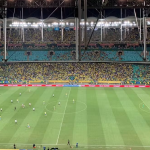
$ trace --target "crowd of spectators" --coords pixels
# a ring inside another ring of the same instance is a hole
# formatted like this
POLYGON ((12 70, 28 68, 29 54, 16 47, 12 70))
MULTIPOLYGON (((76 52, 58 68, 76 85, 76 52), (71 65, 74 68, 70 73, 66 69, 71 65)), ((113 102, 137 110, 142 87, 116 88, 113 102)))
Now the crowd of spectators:
MULTIPOLYGON (((62 30, 56 31, 54 29, 44 28, 43 31, 43 42, 41 34, 42 34, 41 28, 34 28, 24 29, 24 43, 23 40, 23 33, 22 29, 7 29, 7 56, 10 57, 9 61, 65 61, 76 60, 75 45, 75 30, 73 29, 68 30, 64 29, 63 32, 63 39, 61 35, 62 33, 62 30), (49 55, 51 51, 54 51, 53 55, 49 55), (30 55, 27 55, 28 50, 30 53, 30 55), (42 51, 43 53, 39 52, 42 51)), ((142 50, 143 52, 143 47, 142 43, 137 43, 140 41, 139 30, 136 28, 128 28, 130 29, 123 28, 122 34, 123 38, 123 44, 120 40, 121 33, 119 28, 104 28, 101 34, 101 29, 96 29, 91 37, 91 41, 88 46, 88 50, 86 52, 82 52, 82 60, 85 61, 143 61, 143 57, 142 50), (121 55, 117 55, 119 51, 123 51, 121 55), (130 49, 130 51, 126 50, 130 49)), ((4 57, 2 52, 4 42, 3 34, 1 34, 0 43, 0 58, 4 57)), ((92 34, 92 28, 87 31, 87 42, 92 34)), ((82 41, 81 45, 82 51, 84 48, 84 35, 81 37, 82 41)), ((150 39, 150 30, 148 27, 147 36, 147 43, 150 39)), ((148 60, 150 60, 149 51, 147 54, 148 60)), ((150 44, 147 44, 149 50, 150 44)))
MULTIPOLYGON (((62 38, 62 32, 60 28, 58 31, 53 30, 55 29, 44 28, 43 31, 43 42, 42 39, 42 29, 40 28, 29 28, 24 29, 24 30, 15 28, 16 29, 7 29, 7 41, 10 43, 53 43, 53 44, 62 43, 67 44, 69 43, 74 44, 75 42, 75 31, 74 29, 66 30, 64 28, 63 33, 63 41, 62 38), (23 33, 24 35, 24 42, 23 41, 23 33)), ((101 32, 101 29, 96 29, 93 34, 92 37, 91 36, 93 30, 94 29, 91 29, 87 30, 87 39, 91 38, 91 42, 97 43, 95 44, 106 42, 110 43, 111 42, 120 42, 121 40, 121 32, 120 28, 106 28, 102 30, 102 34, 101 32)), ((123 28, 122 33, 122 38, 124 42, 139 42, 140 40, 139 32, 138 28, 123 28)), ((147 41, 149 41, 150 34, 150 30, 148 27, 147 36, 147 41)), ((3 43, 3 34, 1 34, 0 42, 3 43)), ((3 33, 2 30, 1 33, 3 33)))
POLYGON ((68 80, 73 81, 77 83, 80 81, 90 81, 95 83, 98 81, 122 81, 126 83, 131 83, 131 81, 146 83, 150 81, 150 65, 136 65, 128 64, 96 63, 12 63, 10 64, 0 64, 0 81, 4 80, 12 81, 16 81, 14 80, 20 81, 24 80, 31 81, 44 80, 42 81, 57 80, 65 81, 68 80))

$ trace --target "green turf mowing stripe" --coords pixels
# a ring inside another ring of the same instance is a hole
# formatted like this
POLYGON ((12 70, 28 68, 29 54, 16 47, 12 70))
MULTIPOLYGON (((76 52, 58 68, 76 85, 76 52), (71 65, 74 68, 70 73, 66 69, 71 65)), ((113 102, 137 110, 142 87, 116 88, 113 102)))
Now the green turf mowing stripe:
POLYGON ((105 142, 104 132, 102 127, 102 123, 99 109, 98 102, 97 98, 99 98, 96 95, 95 88, 88 88, 86 89, 87 103, 87 129, 88 141, 88 145, 103 145, 107 144, 105 142))
POLYGON ((124 141, 123 140, 115 118, 114 114, 112 110, 106 93, 104 89, 105 88, 98 88, 96 89, 95 89, 97 97, 99 109, 101 117, 102 125, 105 138, 106 145, 124 145, 124 141))
POLYGON ((9 87, 10 88, 6 90, 8 91, 6 92, 4 97, 4 94, 1 98, 2 103, 1 104, 0 106, 4 109, 2 110, 4 111, 0 112, 1 118, 2 116, 1 122, 0 131, 3 130, 3 129, 7 124, 10 120, 10 118, 14 116, 15 113, 16 115, 17 111, 14 112, 14 108, 16 105, 16 108, 18 104, 16 100, 19 96, 20 99, 19 92, 25 93, 23 92, 27 89, 21 88, 21 90, 19 86, 19 88, 15 88, 9 87), (11 104, 11 99, 15 101, 12 103, 11 104))
MULTIPOLYGON (((1 130, 0 135, 1 136, 2 136, 1 144, 2 143, 6 143, 4 142, 8 143, 6 142, 10 143, 9 142, 13 136, 17 131, 22 124, 23 121, 27 116, 29 112, 28 109, 24 108, 26 109, 21 108, 21 103, 18 104, 18 102, 17 104, 19 105, 20 109, 18 110, 17 108, 17 113, 15 113, 13 109, 9 110, 12 112, 9 114, 12 116, 8 117, 7 116, 8 121, 5 127, 1 130), (18 120, 18 124, 15 124, 14 121, 16 119, 18 120), (14 115, 12 115, 10 114, 14 113, 14 115)), ((26 107, 29 102, 27 101, 29 100, 30 102, 30 99, 32 99, 36 101, 41 94, 42 94, 42 90, 39 88, 35 88, 36 90, 36 92, 32 93, 31 97, 26 94, 23 95, 23 93, 20 97, 21 100, 20 100, 22 103, 23 100, 25 105, 26 103, 26 107), (27 98, 24 100, 25 96, 27 98)), ((34 102, 33 103, 34 105, 34 102)))
POLYGON ((128 95, 132 101, 139 111, 141 115, 142 115, 144 119, 147 123, 150 128, 150 123, 149 118, 150 114, 150 110, 147 106, 147 101, 149 101, 150 97, 149 90, 148 92, 146 88, 142 89, 143 88, 136 88, 134 89, 135 88, 128 90, 125 91, 128 95), (134 96, 133 96, 129 94, 134 93, 134 96), (143 102, 145 103, 144 108, 143 107, 143 102))
MULTIPOLYGON (((134 105, 134 106, 136 109, 137 110, 132 109, 134 113, 133 114, 134 119, 132 119, 135 123, 134 122, 136 129, 137 127, 137 133, 138 133, 140 138, 143 143, 143 145, 148 146, 150 146, 150 143, 148 138, 150 134, 150 121, 149 123, 150 110, 148 110, 147 106, 144 106, 144 109, 143 106, 142 101, 143 102, 146 104, 148 104, 147 101, 149 101, 150 96, 142 89, 138 88, 140 89, 129 89, 131 90, 126 89, 125 92, 128 96, 134 105), (141 96, 142 94, 142 98, 141 96), (143 97, 143 101, 142 99, 143 97), (142 105, 140 105, 141 103, 142 105)), ((131 117, 131 114, 130 115, 131 117)))
MULTIPOLYGON (((7 95, 4 95, 8 93, 9 93, 12 89, 15 90, 15 88, 5 87, 0 87, 0 104, 2 99, 1 98, 7 95)), ((19 90, 19 88, 18 86, 16 89, 16 91, 18 87, 19 90)))
POLYGON ((18 89, 18 87, 12 88, 14 87, 10 87, 6 89, 8 91, 4 92, 5 93, 0 96, 0 108, 3 108, 2 114, 3 113, 8 109, 8 106, 13 106, 8 104, 12 103, 11 102, 12 99, 15 104, 16 100, 20 98, 19 93, 22 93, 23 94, 26 89, 24 88, 19 87, 18 89))
POLYGON ((65 103, 66 104, 63 115, 62 116, 62 122, 61 127, 59 131, 60 133, 58 141, 57 140, 56 144, 66 144, 67 146, 67 142, 69 138, 71 145, 72 143, 73 135, 74 127, 75 113, 71 113, 69 112, 75 112, 76 110, 77 100, 78 88, 71 88, 69 92, 69 96, 68 94, 69 97, 65 98, 67 99, 65 103), (73 104, 73 100, 74 98, 75 102, 73 104), (70 114, 66 114, 69 113, 70 113, 70 114))
MULTIPOLYGON (((55 143, 59 140, 58 136, 59 138, 60 130, 62 129, 60 129, 62 121, 62 117, 66 106, 66 101, 67 103, 68 96, 66 96, 66 93, 69 94, 70 88, 62 88, 62 92, 56 91, 58 96, 55 101, 56 101, 56 109, 55 111, 51 110, 53 109, 53 105, 54 103, 50 103, 47 108, 48 108, 53 112, 51 112, 52 116, 51 119, 48 124, 47 129, 44 135, 42 143, 43 143, 47 144, 45 143, 57 144, 55 143), (58 102, 60 102, 60 105, 58 105, 58 102), (50 109, 51 106, 52 109, 50 109), (61 114, 58 113, 63 113, 61 114)), ((51 102, 51 100, 49 101, 51 102)))
MULTIPOLYGON (((125 144, 126 145, 142 145, 142 144, 132 124, 127 114, 127 113, 122 105, 121 100, 116 93, 116 91, 124 90, 120 88, 105 88, 105 91, 107 95, 109 102, 113 111, 115 117, 118 124, 119 129, 125 144)), ((126 94, 122 95, 120 94, 122 97, 122 99, 125 95, 126 94)))
MULTIPOLYGON (((38 118, 41 113, 42 112, 44 116, 44 112, 45 106, 43 106, 43 98, 47 97, 46 96, 45 94, 49 93, 48 92, 46 93, 47 88, 42 87, 39 96, 38 93, 40 92, 38 90, 34 91, 33 92, 33 88, 32 88, 30 93, 33 93, 34 95, 33 97, 32 95, 27 99, 26 106, 26 110, 28 111, 28 115, 26 116, 22 122, 20 127, 19 128, 12 138, 10 142, 13 143, 15 138, 16 140, 16 142, 19 143, 28 143, 28 139, 32 133, 32 131, 33 131, 37 121, 38 121, 38 118), (28 122, 31 128, 29 129, 28 130, 27 126, 28 122), (35 97, 36 93, 38 96, 38 97, 35 97), (33 111, 33 106, 35 109, 35 111, 33 111), (31 103, 31 106, 29 106, 29 103, 31 103), (19 137, 21 138, 18 138, 19 137)), ((46 102, 46 99, 45 100, 46 102)))
POLYGON ((32 143, 38 144, 38 148, 42 149, 43 146, 50 147, 56 146, 56 142, 60 131, 59 141, 57 146, 62 150, 71 149, 66 146, 68 138, 70 135, 70 140, 73 145, 77 142, 79 143, 79 149, 98 149, 105 150, 109 149, 118 150, 129 150, 130 146, 134 150, 149 150, 148 141, 148 137, 144 143, 143 134, 149 137, 149 114, 138 108, 139 104, 143 102, 138 97, 142 96, 147 105, 150 96, 149 89, 133 89, 129 88, 125 89, 117 88, 72 88, 68 101, 65 113, 64 112, 67 100, 65 95, 70 88, 58 87, 54 88, 42 87, 30 87, 31 91, 29 94, 27 87, 7 87, 5 92, 0 97, 0 103, 7 108, 2 115, 2 119, 0 123, 0 148, 12 148, 13 143, 17 143, 17 148, 32 148, 32 143), (36 109, 35 114, 29 107, 29 101, 36 109), (14 117, 18 119, 18 128, 15 128, 14 123, 14 117), (88 108, 82 111, 83 104, 79 102, 87 103, 88 108), (75 96, 76 103, 75 107, 72 107, 72 100, 75 96), (21 108, 22 102, 26 105, 25 109, 21 108), (56 105, 56 113, 53 112, 53 106, 56 105), (19 95, 19 90, 23 91, 21 98, 19 95), (13 104, 10 103, 11 98, 15 99, 13 104), (29 130, 27 127, 28 121, 31 127, 29 130), (61 107, 57 106, 59 101, 61 101, 61 107), (48 119, 44 116, 46 110, 48 119), (55 98, 51 97, 53 93, 55 93, 55 98), (15 100, 19 97, 19 104, 15 100), (16 104, 17 110, 13 111, 16 104), (43 105, 43 99, 45 99, 45 105, 43 105), (148 126, 144 126, 146 122, 148 126), (138 137, 140 133, 142 137, 138 137), (148 147, 145 147, 146 142, 148 147), (127 103, 125 100, 127 97, 127 103), (62 119, 63 115, 65 119, 62 119), (69 125, 70 129, 67 129, 69 125), (144 148, 141 146, 144 145, 144 148))
MULTIPOLYGON (((128 94, 124 91, 128 89, 119 89, 114 91, 116 92, 116 93, 128 117, 134 129, 134 130, 136 133, 137 138, 132 139, 133 143, 136 143, 134 144, 132 145, 137 145, 143 146, 141 145, 146 145, 147 141, 147 137, 144 132, 146 131, 144 130, 148 127, 145 121, 141 115, 138 110, 134 105, 132 102, 132 101, 128 95, 128 94), (136 142, 137 139, 140 140, 140 144, 137 140, 136 142), (142 126, 146 128, 145 129, 142 129, 142 126), (137 143, 138 142, 138 144, 137 143)), ((132 95, 135 99, 135 95, 132 91, 132 95)))
MULTIPOLYGON (((43 142, 44 134, 46 133, 49 123, 50 123, 53 116, 53 113, 48 112, 45 108, 44 106, 44 108, 41 112, 37 117, 37 121, 35 122, 34 127, 31 134, 30 135, 28 139, 28 142, 26 143, 41 143, 43 142), (47 116, 44 115, 45 110, 47 112, 47 116)), ((43 97, 45 98, 43 99, 48 99, 47 103, 48 103, 53 100, 54 101, 56 101, 55 104, 57 103, 57 98, 59 98, 61 91, 62 93, 63 88, 55 88, 54 91, 53 91, 55 95, 55 97, 52 97, 52 95, 50 91, 51 90, 53 90, 52 88, 46 88, 46 90, 44 94, 41 98, 42 101, 43 97)), ((51 142, 49 138, 50 137, 54 135, 52 134, 50 134, 48 138, 47 136, 47 141, 51 142)), ((56 136, 52 137, 55 138, 55 137, 56 136)), ((57 127, 57 124, 56 125, 57 127)))
MULTIPOLYGON (((149 90, 146 88, 139 88, 141 89, 140 93, 137 94, 141 100, 141 101, 145 103, 149 110, 150 110, 150 90, 149 90)), ((137 90, 134 91, 137 93, 136 91, 139 91, 137 90)))
POLYGON ((134 98, 134 101, 136 101, 135 96, 136 98, 136 94, 131 90, 130 91, 132 91, 132 95, 131 92, 130 93, 130 95, 128 95, 129 93, 124 91, 128 90, 127 91, 129 90, 127 89, 125 90, 121 90, 116 93, 118 93, 118 97, 122 98, 121 99, 121 102, 131 122, 135 130, 138 135, 139 139, 141 140, 142 144, 146 146, 146 145, 150 146, 149 143, 148 136, 149 138, 150 133, 150 129, 146 122, 145 121, 145 120, 140 113, 138 108, 133 104, 132 99, 130 99, 130 97, 134 98), (120 95, 124 95, 124 99, 122 96, 120 95))
POLYGON ((87 112, 86 108, 87 110, 86 106, 87 108, 86 103, 86 88, 79 88, 78 91, 77 95, 77 99, 76 112, 77 112, 75 116, 74 125, 73 139, 72 144, 76 145, 74 144, 79 143, 79 145, 84 144, 82 145, 86 145, 88 144, 87 135, 87 112), (79 111, 79 110, 83 110, 84 111, 79 111))

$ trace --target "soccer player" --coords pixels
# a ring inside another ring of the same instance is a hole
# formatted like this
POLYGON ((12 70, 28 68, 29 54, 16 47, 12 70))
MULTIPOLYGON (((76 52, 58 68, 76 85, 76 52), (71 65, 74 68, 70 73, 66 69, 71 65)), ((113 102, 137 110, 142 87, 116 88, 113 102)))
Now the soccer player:
POLYGON ((54 93, 53 96, 54 98, 54 93))
POLYGON ((45 103, 45 101, 43 101, 43 106, 45 103))
POLYGON ((31 106, 31 103, 29 103, 29 106, 31 106))
POLYGON ((21 92, 20 95, 21 97, 21 92))
POLYGON ((25 108, 25 106, 26 105, 22 104, 22 108, 25 108))
POLYGON ((18 104, 19 102, 19 100, 17 99, 18 104))
POLYGON ((33 108, 33 111, 35 111, 35 108, 33 108))
POLYGON ((16 145, 14 143, 14 149, 16 149, 16 145))
POLYGON ((73 98, 73 102, 74 104, 74 100, 73 98))
POLYGON ((67 97, 67 92, 66 95, 67 97))
POLYGON ((54 112, 55 110, 55 105, 54 107, 54 112))
POLYGON ((57 104, 60 105, 60 102, 57 104))
POLYGON ((66 145, 70 145, 70 140, 68 138, 68 144, 66 145))
POLYGON ((144 105, 143 103, 143 107, 144 109, 144 105))
POLYGON ((15 124, 17 124, 17 120, 15 120, 15 124))
POLYGON ((11 103, 13 103, 13 100, 11 100, 11 103))
POLYGON ((16 107, 13 109, 16 110, 16 107))
POLYGON ((1 111, 2 113, 2 109, 1 107, 1 111))
POLYGON ((45 111, 45 116, 47 116, 46 112, 45 111))
POLYGON ((0 115, 0 119, 1 121, 1 117, 0 115))
POLYGON ((30 126, 31 125, 27 124, 27 127, 30 128, 30 126))

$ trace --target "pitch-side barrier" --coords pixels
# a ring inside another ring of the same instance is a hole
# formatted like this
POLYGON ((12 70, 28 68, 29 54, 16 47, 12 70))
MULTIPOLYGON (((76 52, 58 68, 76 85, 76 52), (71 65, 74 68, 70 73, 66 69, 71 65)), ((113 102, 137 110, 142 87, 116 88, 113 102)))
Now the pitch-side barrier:
POLYGON ((150 88, 150 85, 59 85, 53 84, 55 85, 41 84, 0 84, 0 87, 122 87, 127 88, 125 87, 135 88, 133 87, 138 88, 150 88))

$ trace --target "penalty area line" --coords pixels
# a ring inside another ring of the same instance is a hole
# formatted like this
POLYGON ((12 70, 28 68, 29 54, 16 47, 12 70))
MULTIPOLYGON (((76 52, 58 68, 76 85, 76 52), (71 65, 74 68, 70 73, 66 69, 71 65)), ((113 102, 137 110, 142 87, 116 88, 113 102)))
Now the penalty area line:
POLYGON ((148 107, 139 95, 138 96, 145 106, 150 110, 150 107, 148 107))

